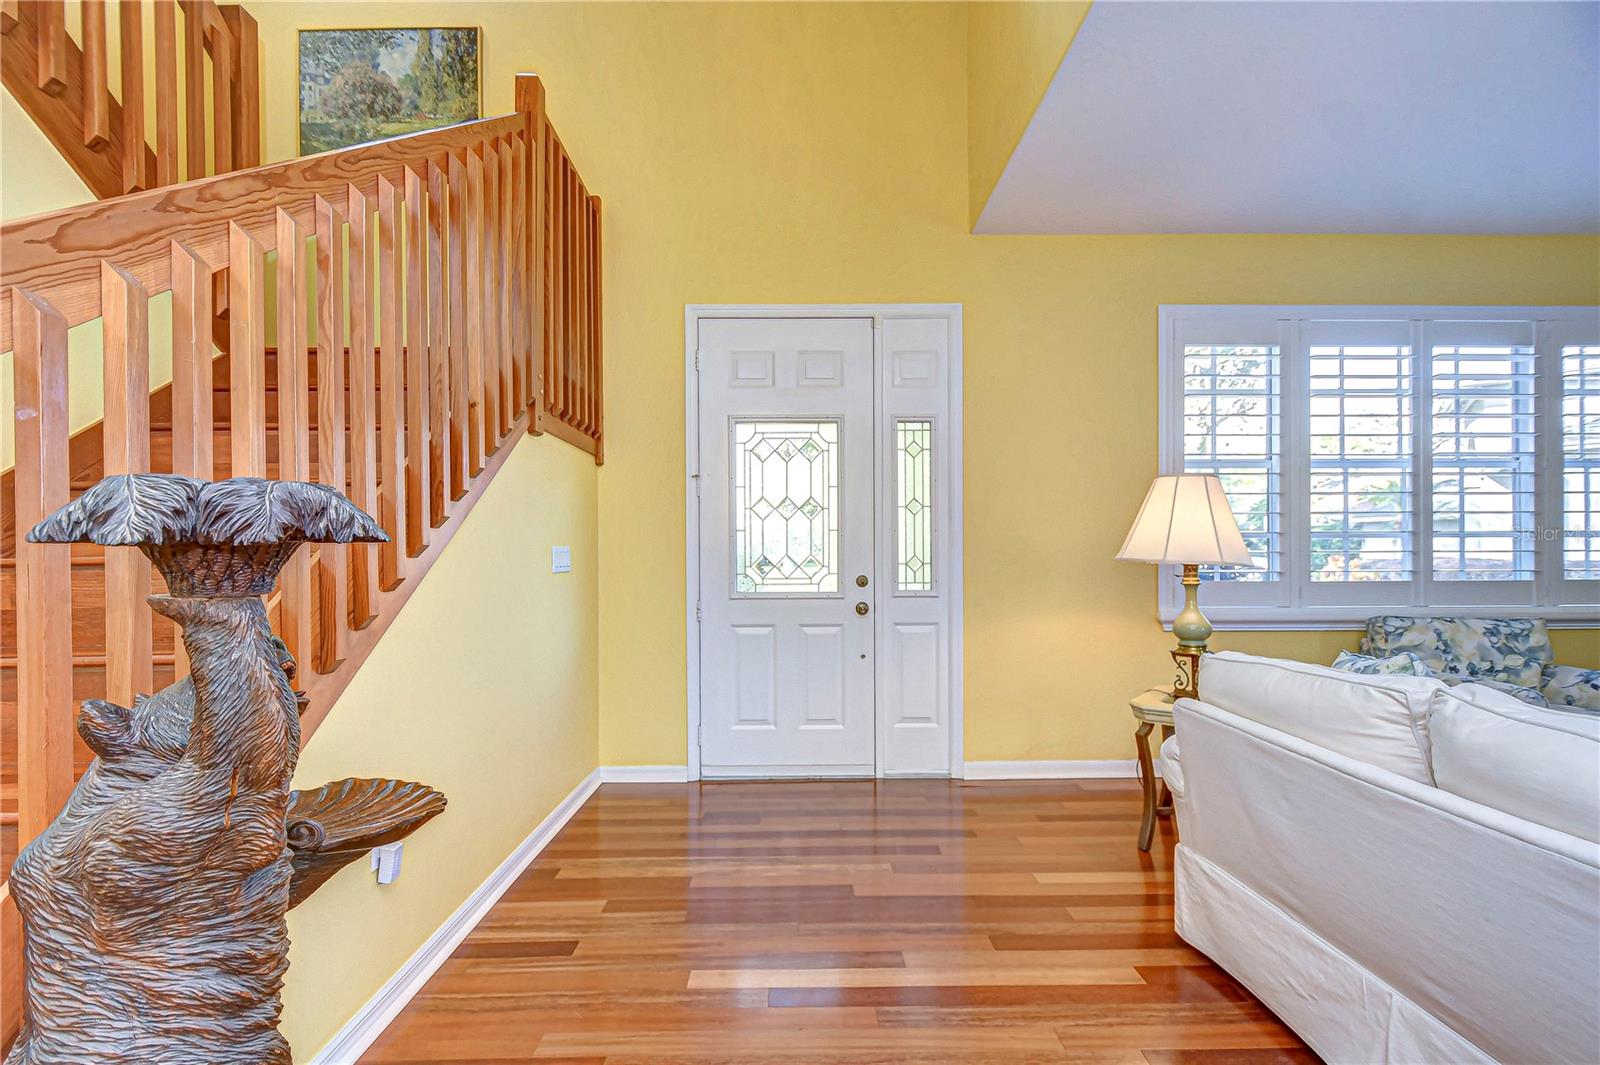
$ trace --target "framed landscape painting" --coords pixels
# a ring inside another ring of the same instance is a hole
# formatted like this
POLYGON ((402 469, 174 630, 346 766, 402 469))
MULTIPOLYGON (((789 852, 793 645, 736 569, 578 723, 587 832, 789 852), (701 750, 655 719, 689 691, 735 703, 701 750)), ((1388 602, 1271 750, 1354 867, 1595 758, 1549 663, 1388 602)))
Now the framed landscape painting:
POLYGON ((480 115, 479 28, 448 27, 404 29, 320 29, 299 31, 299 152, 305 155, 475 119, 480 115))

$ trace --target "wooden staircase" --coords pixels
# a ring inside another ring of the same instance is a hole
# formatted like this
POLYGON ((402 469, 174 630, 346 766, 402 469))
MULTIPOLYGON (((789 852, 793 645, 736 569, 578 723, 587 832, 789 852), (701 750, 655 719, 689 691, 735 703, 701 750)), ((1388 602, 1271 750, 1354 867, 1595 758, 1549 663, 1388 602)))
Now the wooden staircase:
POLYGON ((104 0, 81 0, 77 40, 70 35, 65 0, 0 0, 0 80, 96 196, 103 199, 259 165, 260 161, 259 44, 256 22, 241 5, 193 0, 120 0, 115 34, 109 35, 104 0), (110 56, 120 59, 117 91, 109 84, 110 56), (153 38, 153 66, 147 67, 144 43, 147 25, 153 38), (147 130, 146 100, 154 99, 154 125, 147 130))
MULTIPOLYGON (((98 696, 129 704, 135 693, 158 690, 186 669, 170 623, 153 615, 143 598, 163 589, 143 557, 130 550, 30 545, 19 534, 106 474, 147 471, 314 480, 338 486, 381 521, 391 543, 302 550, 286 567, 268 604, 274 626, 300 664, 296 683, 309 697, 302 738, 309 739, 524 433, 548 433, 602 459, 599 199, 590 195, 544 114, 544 89, 533 75, 519 75, 514 113, 322 155, 143 191, 0 226, 0 349, 14 352, 17 462, 0 480, 0 871, 54 816, 90 758, 73 733, 77 703, 98 696), (84 368, 68 355, 67 329, 98 318, 102 322, 101 421, 69 435, 66 396, 84 368), (171 292, 172 380, 152 391, 149 318, 153 296, 171 292), (276 286, 276 318, 266 321, 267 285, 276 286)), ((0 1047, 11 1041, 19 1022, 21 962, 17 909, 0 882, 0 1047)))

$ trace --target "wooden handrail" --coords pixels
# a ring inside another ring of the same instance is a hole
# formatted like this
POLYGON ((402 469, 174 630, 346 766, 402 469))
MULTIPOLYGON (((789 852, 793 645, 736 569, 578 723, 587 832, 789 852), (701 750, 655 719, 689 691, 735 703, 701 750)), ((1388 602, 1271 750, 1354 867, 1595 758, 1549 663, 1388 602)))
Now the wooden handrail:
MULTIPOLYGON (((252 475, 329 482, 377 517, 392 541, 376 549, 325 547, 298 555, 284 570, 269 606, 275 628, 300 663, 298 682, 310 699, 301 734, 310 737, 524 432, 548 432, 601 458, 599 211, 544 116, 542 89, 533 75, 520 75, 517 113, 150 190, 0 225, 0 350, 15 350, 17 466, 0 481, 16 523, 0 539, 0 557, 16 555, 17 694, 20 845, 47 825, 73 785, 74 663, 103 649, 105 695, 125 704, 183 655, 155 653, 144 597, 152 587, 150 569, 133 553, 109 549, 96 569, 76 564, 66 548, 27 544, 20 534, 99 473, 169 469, 200 476, 252 475), (173 380, 151 395, 148 312, 151 298, 170 291, 173 380), (104 420, 69 439, 66 402, 73 377, 103 372, 104 420), (74 365, 65 345, 68 327, 103 320, 104 366, 74 365), (75 643, 76 609, 102 611, 105 630, 87 645, 75 643), (228 305, 225 353, 214 357, 212 323, 219 298, 228 305), (268 353, 267 284, 276 287, 275 347, 268 353), (150 441, 158 416, 172 443, 157 461, 150 441)), ((2 937, 0 974, 16 971, 14 937, 2 937)))
POLYGON ((104 0, 86 0, 81 4, 80 47, 68 33, 65 0, 23 0, 5 3, 0 42, 0 73, 6 87, 97 197, 111 198, 134 190, 176 184, 180 174, 179 133, 182 128, 190 142, 184 158, 189 179, 255 166, 260 162, 259 40, 256 22, 239 4, 219 5, 211 0, 150 0, 154 33, 154 67, 147 67, 144 46, 144 0, 121 0, 115 33, 108 30, 104 0), (186 93, 179 98, 178 8, 183 12, 186 93), (111 41, 120 61, 121 79, 114 91, 107 78, 111 41), (208 55, 215 126, 207 133, 205 87, 208 55), (145 130, 145 98, 155 98, 155 128, 145 130), (215 154, 206 155, 208 136, 215 154))

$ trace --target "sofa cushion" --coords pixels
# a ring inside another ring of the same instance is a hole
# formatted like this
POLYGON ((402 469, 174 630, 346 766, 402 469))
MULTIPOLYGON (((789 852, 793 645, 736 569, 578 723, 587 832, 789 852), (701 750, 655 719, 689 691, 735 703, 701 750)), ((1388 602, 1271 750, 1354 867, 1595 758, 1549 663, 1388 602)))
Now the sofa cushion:
POLYGON ((1427 714, 1431 696, 1446 686, 1436 678, 1356 674, 1296 661, 1258 657, 1236 652, 1221 652, 1204 656, 1199 676, 1201 700, 1344 755, 1372 764, 1425 784, 1433 783, 1428 764, 1427 714))
POLYGON ((1418 617, 1392 615, 1369 618, 1361 651, 1382 659, 1404 651, 1418 654, 1431 672, 1497 680, 1526 687, 1539 687, 1542 669, 1553 662, 1553 652, 1545 622, 1541 619, 1441 617, 1418 617))
POLYGON ((1481 685, 1467 684, 1434 693, 1429 726, 1436 786, 1489 807, 1594 842, 1600 842, 1600 717, 1536 708, 1481 685))
POLYGON ((1541 692, 1550 705, 1600 713, 1600 670, 1586 669, 1560 665, 1548 665, 1543 672, 1541 692))

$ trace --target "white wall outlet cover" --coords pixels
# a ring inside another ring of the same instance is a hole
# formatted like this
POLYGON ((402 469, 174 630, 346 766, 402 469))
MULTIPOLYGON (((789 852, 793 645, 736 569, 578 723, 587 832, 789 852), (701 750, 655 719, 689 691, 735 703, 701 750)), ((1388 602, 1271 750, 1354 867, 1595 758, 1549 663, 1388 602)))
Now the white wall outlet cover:
POLYGON ((403 841, 376 847, 371 852, 371 867, 377 874, 377 882, 381 885, 392 883, 400 875, 403 849, 403 841))
POLYGON ((551 573, 563 573, 570 572, 572 567, 571 552, 570 546, 553 546, 551 558, 551 573))

